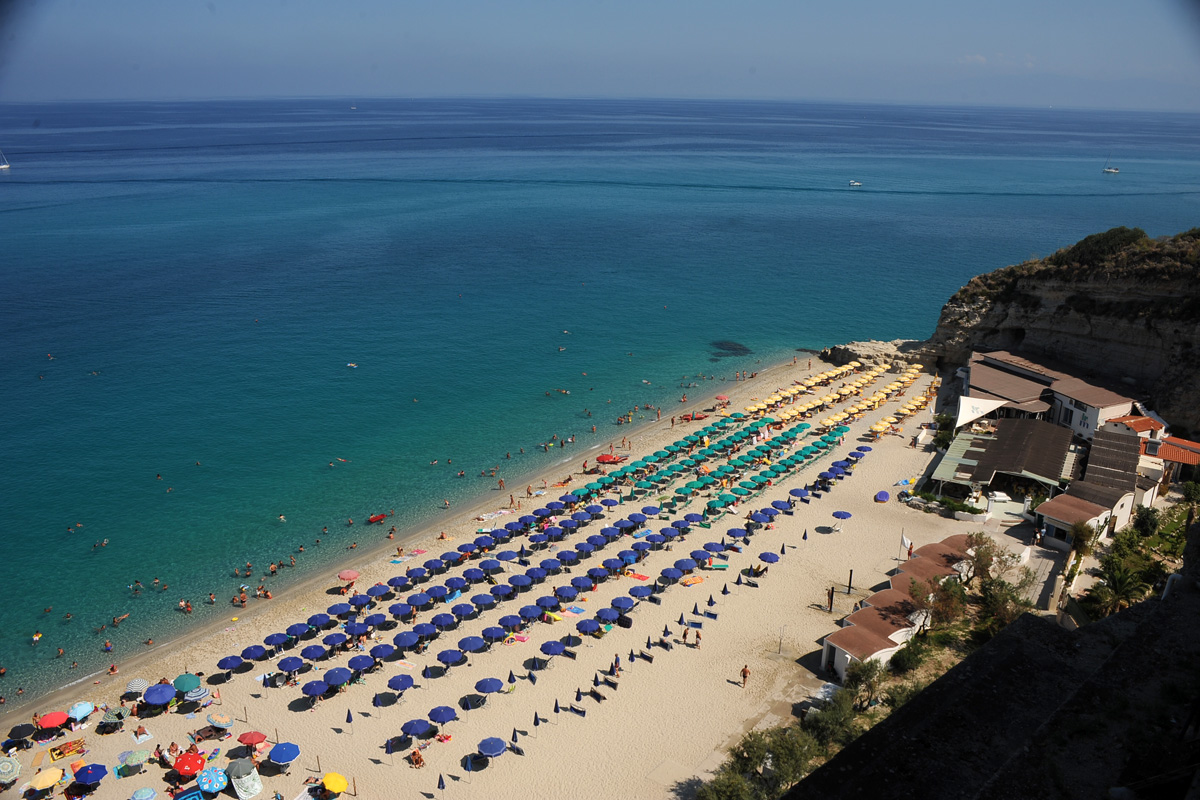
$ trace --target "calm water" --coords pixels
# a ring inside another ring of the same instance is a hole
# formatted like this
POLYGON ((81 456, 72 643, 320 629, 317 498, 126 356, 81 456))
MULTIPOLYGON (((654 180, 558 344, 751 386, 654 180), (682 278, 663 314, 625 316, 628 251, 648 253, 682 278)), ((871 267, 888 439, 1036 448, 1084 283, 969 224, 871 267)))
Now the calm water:
POLYGON ((310 546, 295 574, 335 559, 365 530, 343 524, 392 507, 404 526, 434 517, 443 497, 462 502, 494 486, 478 472, 501 462, 510 478, 575 455, 533 449, 554 434, 578 434, 585 444, 622 435, 610 420, 635 402, 673 403, 682 375, 724 374, 843 340, 928 336, 945 299, 973 275, 1072 243, 1084 235, 1124 223, 1162 235, 1193 227, 1200 188, 1200 116, 740 103, 367 101, 357 104, 323 100, 168 104, 0 105, 0 145, 14 165, 0 180, 0 435, 4 602, 0 607, 0 693, 33 695, 109 662, 93 629, 120 612, 133 614, 113 637, 119 658, 149 634, 159 639, 221 613, 197 604, 211 590, 228 599, 233 565, 284 558, 302 541, 310 546), (171 589, 131 598, 127 585, 160 577, 171 589), (743 344, 751 356, 714 359, 714 341, 743 344), (174 611, 180 596, 198 605, 191 619, 174 611), (1099 171, 1110 154, 1120 176, 1099 171), (330 525, 321 554, 310 545, 330 525))

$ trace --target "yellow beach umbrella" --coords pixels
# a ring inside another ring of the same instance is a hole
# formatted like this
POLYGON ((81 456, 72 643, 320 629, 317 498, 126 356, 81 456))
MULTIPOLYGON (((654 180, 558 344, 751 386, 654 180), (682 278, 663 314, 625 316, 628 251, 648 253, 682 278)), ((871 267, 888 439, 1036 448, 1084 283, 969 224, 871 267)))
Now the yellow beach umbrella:
POLYGON ((334 794, 338 794, 346 791, 349 786, 348 780, 342 775, 338 773, 327 773, 323 778, 322 783, 325 789, 334 794))
POLYGON ((861 367, 862 363, 856 360, 853 360, 846 365, 853 368, 861 367))
POLYGON ((56 784, 64 775, 64 771, 59 768, 53 768, 36 773, 29 782, 30 787, 40 791, 47 789, 56 784))
POLYGON ((871 425, 870 430, 877 433, 881 433, 886 430, 887 426, 883 424, 871 425))
POLYGON ((882 418, 881 422, 888 424, 894 424, 898 422, 897 418, 893 416, 890 416, 882 418))

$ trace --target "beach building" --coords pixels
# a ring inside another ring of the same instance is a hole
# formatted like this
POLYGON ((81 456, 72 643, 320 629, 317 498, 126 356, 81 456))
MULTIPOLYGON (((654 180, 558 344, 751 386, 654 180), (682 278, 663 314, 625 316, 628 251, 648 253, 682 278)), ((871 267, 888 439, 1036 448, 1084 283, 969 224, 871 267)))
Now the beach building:
POLYGON ((834 673, 844 682, 847 669, 851 663, 875 660, 886 666, 894 654, 909 640, 930 624, 929 612, 918 607, 911 594, 913 582, 921 583, 959 578, 961 572, 955 567, 966 558, 966 535, 957 535, 915 550, 912 558, 899 566, 889 581, 889 587, 866 598, 858 609, 843 619, 838 630, 826 636, 823 641, 822 663, 827 671, 834 673))
POLYGON ((1045 420, 1068 428, 1081 438, 1090 440, 1103 424, 1111 419, 1131 415, 1134 399, 1073 375, 1047 361, 999 350, 985 353, 974 352, 967 365, 957 372, 963 387, 957 427, 985 415, 1045 420), (964 405, 969 408, 974 405, 979 414, 974 417, 963 413, 964 405))
POLYGON ((1073 434, 1069 429, 1038 419, 1006 417, 971 432, 960 433, 953 441, 933 472, 932 479, 938 493, 943 494, 948 487, 959 486, 964 493, 978 497, 986 493, 996 497, 1032 493, 1050 496, 1075 477, 1083 448, 1073 444, 1073 434))

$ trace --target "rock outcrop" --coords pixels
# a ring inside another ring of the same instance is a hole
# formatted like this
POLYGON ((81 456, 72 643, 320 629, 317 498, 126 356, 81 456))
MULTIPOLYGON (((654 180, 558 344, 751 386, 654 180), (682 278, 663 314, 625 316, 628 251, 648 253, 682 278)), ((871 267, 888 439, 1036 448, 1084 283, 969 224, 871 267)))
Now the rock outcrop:
POLYGON ((1183 434, 1200 430, 1200 228, 1153 241, 1138 229, 1117 228, 1088 238, 1047 258, 1007 267, 974 278, 946 302, 933 335, 926 342, 855 343, 826 351, 837 363, 852 360, 905 360, 945 369, 965 365, 972 351, 1006 350, 1041 356, 1124 385, 1126 394, 1145 396, 1152 407, 1183 434))

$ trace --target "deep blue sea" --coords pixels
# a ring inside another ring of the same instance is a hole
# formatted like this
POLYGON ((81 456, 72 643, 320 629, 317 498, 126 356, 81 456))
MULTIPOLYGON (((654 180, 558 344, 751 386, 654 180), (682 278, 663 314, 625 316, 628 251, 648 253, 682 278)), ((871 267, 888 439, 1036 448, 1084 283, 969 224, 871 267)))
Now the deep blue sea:
POLYGON ((495 485, 477 473, 499 463, 511 479, 575 455, 534 449, 553 434, 578 434, 584 445, 622 435, 611 419, 634 403, 674 402, 682 375, 726 375, 844 340, 928 336, 944 301, 971 276, 1073 243, 1082 236, 1122 224, 1168 235, 1200 224, 1200 115, 758 103, 569 101, 363 101, 289 100, 244 102, 0 105, 0 145, 13 167, 0 177, 0 524, 4 599, 0 606, 0 694, 33 696, 110 663, 99 646, 110 633, 120 659, 151 633, 158 640, 227 612, 200 604, 210 590, 227 601, 234 565, 284 558, 304 541, 310 550, 278 586, 345 555, 345 544, 367 533, 343 522, 392 508, 403 527, 435 517, 443 497, 462 503, 495 485), (171 589, 132 598, 127 585, 157 577, 171 589), (718 341, 737 342, 751 355, 715 358, 718 341), (125 611, 133 615, 115 634, 93 629, 125 611), (175 612, 181 596, 197 605, 190 619, 175 612), (325 525, 331 530, 319 552, 310 545, 325 525), (1101 175, 1107 158, 1122 172, 1101 175))

